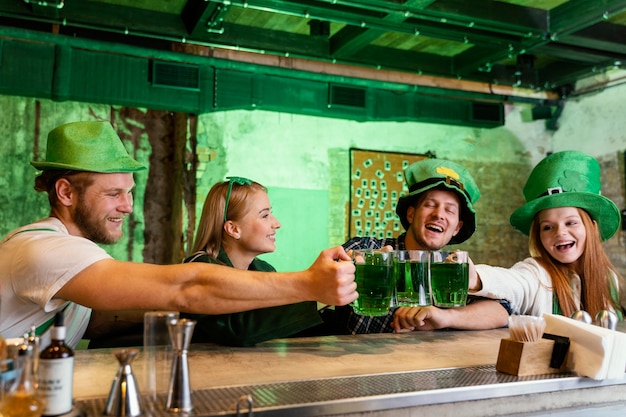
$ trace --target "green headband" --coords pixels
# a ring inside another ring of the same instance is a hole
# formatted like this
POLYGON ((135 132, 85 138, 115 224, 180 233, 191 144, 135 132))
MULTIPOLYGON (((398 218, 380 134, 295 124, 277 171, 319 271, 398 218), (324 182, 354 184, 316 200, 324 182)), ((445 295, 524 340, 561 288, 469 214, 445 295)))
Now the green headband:
POLYGON ((252 184, 252 180, 246 178, 233 176, 234 177, 225 177, 228 181, 228 188, 227 193, 225 198, 224 217, 224 224, 227 220, 227 214, 232 188, 234 183, 241 185, 248 185, 248 186, 252 184))

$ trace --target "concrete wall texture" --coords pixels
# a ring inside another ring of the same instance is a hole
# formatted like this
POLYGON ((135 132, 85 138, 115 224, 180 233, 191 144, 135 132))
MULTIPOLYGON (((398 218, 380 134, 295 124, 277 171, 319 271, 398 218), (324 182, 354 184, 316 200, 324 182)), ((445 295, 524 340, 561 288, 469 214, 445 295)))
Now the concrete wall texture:
MULTIPOLYGON (((524 202, 521 191, 530 170, 548 152, 572 149, 588 152, 599 159, 603 168, 603 194, 613 199, 620 208, 625 208, 624 151, 626 147, 626 122, 620 114, 626 87, 616 86, 595 94, 568 101, 559 120, 559 130, 548 131, 543 120, 531 121, 529 104, 506 105, 506 126, 488 129, 407 122, 359 122, 262 111, 232 111, 199 115, 197 132, 199 165, 197 175, 198 197, 198 217, 204 199, 211 185, 231 175, 251 178, 267 186, 274 212, 283 225, 277 236, 277 252, 262 256, 280 270, 305 269, 324 248, 343 243, 348 237, 347 220, 350 197, 350 148, 421 154, 432 152, 439 157, 462 163, 474 176, 483 194, 476 205, 478 213, 478 229, 475 235, 460 247, 469 250, 474 262, 508 266, 527 256, 527 239, 509 226, 508 218, 512 211, 524 202)), ((47 215, 48 207, 45 197, 32 190, 36 171, 28 163, 38 155, 43 156, 47 132, 59 124, 80 120, 111 120, 122 130, 132 122, 121 118, 119 109, 113 106, 71 102, 55 102, 22 97, 0 96, 3 116, 0 120, 0 148, 3 157, 0 161, 0 234, 4 235, 14 228, 47 215)), ((136 176, 137 187, 132 237, 106 248, 115 258, 142 261, 143 201, 147 173, 136 176)), ((614 262, 626 276, 624 235, 621 231, 605 244, 614 262)), ((151 150, 146 139, 131 149, 146 166, 151 150)))

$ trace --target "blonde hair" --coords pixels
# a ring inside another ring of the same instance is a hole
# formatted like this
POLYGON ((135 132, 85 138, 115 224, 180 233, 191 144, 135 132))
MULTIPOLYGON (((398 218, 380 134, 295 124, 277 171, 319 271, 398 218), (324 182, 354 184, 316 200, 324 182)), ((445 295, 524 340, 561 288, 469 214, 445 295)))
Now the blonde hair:
POLYGON ((585 246, 581 257, 579 270, 575 271, 572 265, 563 264, 554 259, 543 246, 540 239, 540 228, 536 215, 532 223, 529 238, 529 254, 538 261, 548 272, 551 278, 553 291, 556 295, 563 315, 569 317, 578 309, 575 303, 570 284, 570 276, 577 272, 581 280, 581 309, 586 310, 593 318, 601 310, 611 309, 620 310, 619 305, 612 295, 612 289, 616 289, 615 284, 609 277, 613 272, 618 280, 623 280, 609 259, 603 247, 597 225, 585 210, 577 208, 586 232, 585 246))
POLYGON ((254 181, 244 184, 231 180, 218 183, 213 186, 209 192, 205 200, 200 220, 199 221, 193 246, 193 252, 206 251, 212 258, 217 258, 223 240, 225 211, 226 201, 225 201, 229 186, 232 186, 227 209, 226 218, 230 220, 238 220, 245 214, 248 208, 246 202, 246 200, 251 193, 258 191, 267 192, 267 188, 254 181))

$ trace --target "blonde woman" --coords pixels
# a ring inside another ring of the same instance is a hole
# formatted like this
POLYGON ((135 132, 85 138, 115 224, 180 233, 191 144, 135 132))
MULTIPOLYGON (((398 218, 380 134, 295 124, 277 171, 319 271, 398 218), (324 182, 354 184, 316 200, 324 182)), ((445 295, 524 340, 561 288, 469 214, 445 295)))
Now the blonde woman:
MULTIPOLYGON (((268 263, 256 257, 276 250, 276 230, 282 226, 273 214, 266 188, 257 182, 242 177, 228 177, 226 181, 215 184, 210 191, 205 201, 194 244, 194 254, 184 262, 204 262, 225 265, 236 269, 271 272, 276 270, 268 263)), ((211 342, 225 345, 242 346, 251 346, 266 340, 291 336, 321 324, 322 320, 317 310, 317 303, 312 301, 281 306, 258 309, 237 313, 217 315, 188 315, 198 321, 194 335, 193 342, 211 342)))

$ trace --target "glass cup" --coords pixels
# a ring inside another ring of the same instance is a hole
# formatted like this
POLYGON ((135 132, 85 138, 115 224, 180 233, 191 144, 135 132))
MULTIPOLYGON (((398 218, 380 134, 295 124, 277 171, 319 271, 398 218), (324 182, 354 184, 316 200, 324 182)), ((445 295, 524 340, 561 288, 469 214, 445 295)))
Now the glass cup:
MULTIPOLYGON (((18 354, 19 346, 24 343, 24 338, 11 338, 4 340, 4 352, 2 362, 0 362, 0 401, 9 392, 19 375, 20 370, 17 367, 18 354)), ((0 416, 3 414, 0 410, 0 416)))
POLYGON ((157 393, 167 392, 171 367, 172 351, 171 339, 169 334, 168 323, 179 318, 179 313, 174 311, 151 311, 144 314, 144 335, 143 339, 144 349, 144 363, 145 393, 152 401, 156 400, 157 393))
POLYGON ((352 304, 353 309, 356 314, 367 316, 384 316, 388 314, 394 293, 395 285, 393 270, 393 261, 394 255, 392 251, 385 251, 369 249, 354 250, 352 254, 352 258, 356 268, 355 279, 359 296, 352 304))
POLYGON ((394 254, 394 268, 396 287, 397 306, 428 306, 432 304, 430 279, 429 270, 429 252, 422 250, 397 250, 394 254))
POLYGON ((447 308, 464 306, 466 305, 469 282, 469 259, 468 252, 464 251, 435 251, 431 253, 430 265, 431 285, 434 306, 447 308))

